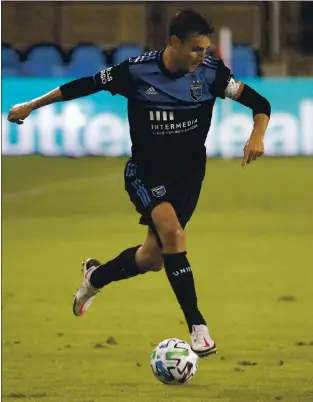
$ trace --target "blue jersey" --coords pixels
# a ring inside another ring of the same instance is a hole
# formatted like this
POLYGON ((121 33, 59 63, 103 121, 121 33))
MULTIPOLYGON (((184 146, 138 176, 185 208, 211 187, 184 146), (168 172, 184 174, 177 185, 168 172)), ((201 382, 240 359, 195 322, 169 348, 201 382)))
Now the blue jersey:
POLYGON ((109 91, 112 95, 120 94, 128 99, 128 115, 132 145, 132 160, 150 174, 176 174, 184 172, 204 174, 206 160, 205 143, 211 122, 213 108, 216 97, 225 97, 225 90, 232 76, 230 71, 220 59, 210 56, 191 73, 177 74, 170 73, 165 67, 162 57, 164 50, 148 52, 138 57, 131 58, 118 65, 106 69, 96 74, 94 78, 98 89, 109 91))

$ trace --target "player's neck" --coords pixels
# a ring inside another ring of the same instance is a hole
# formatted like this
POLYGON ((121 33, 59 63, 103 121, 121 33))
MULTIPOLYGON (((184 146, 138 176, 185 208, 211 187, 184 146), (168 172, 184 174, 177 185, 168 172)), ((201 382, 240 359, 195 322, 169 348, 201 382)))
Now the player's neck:
POLYGON ((167 46, 164 52, 163 53, 163 63, 165 67, 169 72, 174 74, 179 72, 179 68, 175 62, 175 60, 173 56, 173 51, 170 46, 167 46))

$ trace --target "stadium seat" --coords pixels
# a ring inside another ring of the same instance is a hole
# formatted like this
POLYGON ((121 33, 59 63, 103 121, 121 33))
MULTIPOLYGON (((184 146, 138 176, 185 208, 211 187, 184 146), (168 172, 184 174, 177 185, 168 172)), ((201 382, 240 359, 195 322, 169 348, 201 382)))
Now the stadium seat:
POLYGON ((1 75, 4 76, 19 76, 20 74, 20 69, 8 67, 2 67, 1 71, 1 75))
POLYGON ((1 51, 1 57, 2 61, 1 63, 2 71, 2 75, 5 76, 12 76, 19 75, 21 66, 20 63, 19 56, 18 52, 14 49, 8 46, 3 46, 2 44, 1 51))
POLYGON ((61 51, 55 46, 47 44, 43 45, 37 45, 33 47, 28 51, 27 55, 27 59, 22 65, 22 74, 27 76, 50 77, 54 77, 63 76, 63 63, 63 59, 61 51))
POLYGON ((144 49, 142 47, 134 45, 120 45, 115 51, 113 55, 113 65, 114 65, 118 64, 127 59, 131 57, 138 56, 144 53, 144 49))
POLYGON ((69 63, 65 68, 65 72, 67 76, 74 77, 80 77, 92 75, 108 67, 108 65, 104 62, 100 63, 90 62, 86 59, 85 61, 80 59, 81 60, 74 60, 69 63))
POLYGON ((34 47, 28 52, 27 59, 29 61, 43 65, 62 65, 63 63, 63 58, 61 53, 59 49, 56 47, 52 45, 38 45, 34 47))
POLYGON ((105 60, 102 50, 98 47, 94 45, 88 44, 84 45, 79 45, 75 48, 74 49, 71 56, 71 61, 86 61, 86 60, 90 61, 94 63, 98 63, 102 64, 105 60))
POLYGON ((70 62, 68 64, 65 69, 67 76, 79 77, 88 75, 92 75, 108 67, 108 64, 104 56, 102 51, 99 47, 92 45, 79 45, 73 50, 70 62))
POLYGON ((232 68, 233 72, 236 77, 257 77, 257 62, 255 54, 253 49, 250 46, 239 45, 233 46, 232 53, 232 68))
POLYGON ((51 77, 57 77, 64 76, 65 74, 65 70, 63 66, 63 63, 62 65, 56 64, 46 64, 30 60, 28 60, 22 64, 21 73, 25 76, 51 77))

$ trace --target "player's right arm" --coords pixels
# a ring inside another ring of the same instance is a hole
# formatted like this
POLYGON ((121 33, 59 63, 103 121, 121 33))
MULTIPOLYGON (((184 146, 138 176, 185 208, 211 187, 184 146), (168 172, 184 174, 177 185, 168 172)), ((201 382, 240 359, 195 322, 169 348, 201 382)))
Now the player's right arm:
POLYGON ((127 61, 116 66, 110 67, 92 76, 84 77, 67 83, 37 98, 24 103, 15 105, 9 110, 8 121, 19 124, 23 124, 23 120, 29 116, 33 110, 61 101, 67 101, 91 95, 101 90, 109 91, 113 95, 119 94, 127 97, 132 89, 128 63, 127 61))

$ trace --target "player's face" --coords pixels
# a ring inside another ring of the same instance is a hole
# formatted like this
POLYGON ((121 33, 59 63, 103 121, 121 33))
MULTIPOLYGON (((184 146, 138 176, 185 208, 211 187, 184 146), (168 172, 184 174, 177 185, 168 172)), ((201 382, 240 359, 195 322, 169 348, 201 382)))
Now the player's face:
POLYGON ((202 35, 191 35, 186 41, 182 42, 176 37, 173 44, 176 51, 175 54, 176 62, 179 69, 188 72, 192 72, 204 61, 205 57, 206 51, 210 46, 210 40, 208 36, 202 35))

